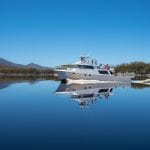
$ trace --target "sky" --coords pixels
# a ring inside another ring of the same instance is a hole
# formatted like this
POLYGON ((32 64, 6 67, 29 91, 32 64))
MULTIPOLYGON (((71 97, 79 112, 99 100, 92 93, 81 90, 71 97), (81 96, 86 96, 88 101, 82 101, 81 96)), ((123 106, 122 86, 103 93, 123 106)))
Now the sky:
POLYGON ((87 55, 98 60, 99 63, 117 64, 135 61, 139 61, 150 62, 150 0, 20 0, 0 0, 0 57, 7 59, 16 63, 27 64, 31 62, 46 66, 55 66, 63 64, 76 62, 81 55, 87 55))

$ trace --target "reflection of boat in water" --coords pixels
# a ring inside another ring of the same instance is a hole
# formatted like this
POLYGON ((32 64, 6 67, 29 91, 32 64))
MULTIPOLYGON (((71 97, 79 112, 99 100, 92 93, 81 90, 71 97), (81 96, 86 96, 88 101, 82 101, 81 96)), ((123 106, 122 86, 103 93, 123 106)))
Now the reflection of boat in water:
POLYGON ((71 84, 61 83, 57 89, 56 92, 57 93, 69 95, 72 99, 78 101, 80 104, 80 106, 87 106, 90 104, 88 103, 93 103, 97 101, 98 98, 104 99, 108 99, 109 97, 109 96, 113 95, 112 90, 113 92, 113 88, 119 87, 123 87, 130 86, 130 84, 129 82, 125 83, 116 83, 113 82, 109 83, 97 83, 91 84, 93 83, 83 84, 71 84))
POLYGON ((84 80, 91 80, 108 81, 125 82, 130 82, 130 77, 124 76, 117 76, 113 75, 113 72, 111 72, 115 69, 109 67, 108 65, 98 65, 97 60, 94 59, 90 60, 89 57, 84 57, 82 56, 80 61, 74 64, 67 66, 67 68, 65 69, 60 69, 62 70, 57 69, 55 70, 60 80, 64 81, 68 79, 77 80, 83 79, 84 80))

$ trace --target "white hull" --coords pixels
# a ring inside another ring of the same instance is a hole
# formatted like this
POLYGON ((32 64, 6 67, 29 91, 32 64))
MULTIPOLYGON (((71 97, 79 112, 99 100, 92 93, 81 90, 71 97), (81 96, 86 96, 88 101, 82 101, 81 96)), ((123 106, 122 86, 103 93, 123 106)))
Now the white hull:
POLYGON ((57 73, 60 80, 65 80, 69 79, 76 80, 95 80, 104 81, 108 81, 123 82, 130 82, 131 80, 131 78, 129 77, 121 76, 109 75, 97 74, 87 73, 89 74, 85 73, 81 73, 75 72, 75 73, 71 71, 64 70, 60 70, 58 71, 57 69, 57 73))
POLYGON ((150 85, 150 79, 145 79, 147 80, 140 80, 132 81, 132 83, 141 84, 150 85))

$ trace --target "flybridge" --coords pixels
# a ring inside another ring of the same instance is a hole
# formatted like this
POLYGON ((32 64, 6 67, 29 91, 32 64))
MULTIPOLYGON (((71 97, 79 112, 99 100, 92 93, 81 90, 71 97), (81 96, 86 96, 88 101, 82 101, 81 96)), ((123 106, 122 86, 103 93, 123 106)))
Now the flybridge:
POLYGON ((93 68, 97 69, 110 70, 114 70, 111 68, 110 67, 107 63, 106 65, 102 64, 98 65, 98 63, 96 59, 90 59, 90 57, 85 56, 81 56, 80 59, 81 60, 77 62, 74 64, 79 66, 77 67, 84 69, 82 68, 86 69, 84 68, 89 69, 95 69, 93 68), (86 66, 88 67, 85 67, 86 66))
POLYGON ((97 66, 98 64, 97 65, 97 60, 95 59, 90 60, 90 57, 82 56, 80 57, 80 61, 75 63, 75 64, 82 65, 88 65, 97 66))

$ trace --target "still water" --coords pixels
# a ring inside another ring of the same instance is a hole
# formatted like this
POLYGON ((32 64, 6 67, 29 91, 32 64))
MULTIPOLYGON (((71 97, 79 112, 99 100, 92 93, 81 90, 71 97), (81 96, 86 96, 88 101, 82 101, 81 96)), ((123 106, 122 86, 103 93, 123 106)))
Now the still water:
POLYGON ((0 82, 0 150, 44 150, 67 149, 65 150, 80 149, 103 150, 107 149, 124 150, 135 149, 146 150, 150 149, 150 87, 140 87, 135 85, 93 84, 80 85, 76 84, 62 84, 58 81, 48 80, 16 80, 10 80, 6 79, 0 82))

